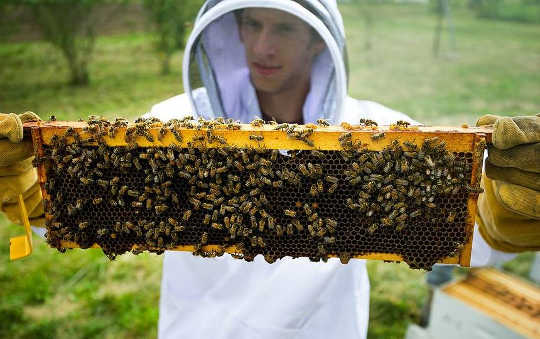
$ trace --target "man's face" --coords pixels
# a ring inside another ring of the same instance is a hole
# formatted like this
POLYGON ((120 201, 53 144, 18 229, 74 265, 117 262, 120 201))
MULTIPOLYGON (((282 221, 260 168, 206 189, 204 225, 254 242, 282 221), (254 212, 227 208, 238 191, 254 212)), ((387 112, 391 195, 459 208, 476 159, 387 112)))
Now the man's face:
POLYGON ((325 47, 324 42, 313 37, 310 26, 295 16, 279 10, 262 8, 249 8, 242 11, 240 27, 240 36, 245 48, 247 60, 253 85, 259 91, 275 94, 293 88, 305 79, 309 79, 313 57, 322 51, 325 47))

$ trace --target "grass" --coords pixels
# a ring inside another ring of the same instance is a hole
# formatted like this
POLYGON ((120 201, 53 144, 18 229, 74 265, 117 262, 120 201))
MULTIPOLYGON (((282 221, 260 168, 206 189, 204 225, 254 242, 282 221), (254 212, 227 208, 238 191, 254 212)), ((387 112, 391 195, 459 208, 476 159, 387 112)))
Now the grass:
MULTIPOLYGON (((454 11, 457 48, 453 52, 448 49, 448 36, 443 36, 441 56, 434 59, 431 48, 435 19, 424 5, 379 5, 367 7, 342 5, 347 32, 350 61, 350 92, 352 96, 380 102, 389 107, 407 113, 417 120, 429 124, 472 124, 482 114, 524 115, 540 112, 540 43, 537 39, 540 25, 478 20, 473 14, 462 9, 454 11), (367 10, 376 19, 368 34, 362 19, 367 10), (364 48, 369 35, 371 49, 364 48)), ((125 255, 110 263, 98 250, 75 250, 62 254, 50 249, 35 236, 35 254, 18 262, 8 263, 8 237, 22 234, 22 229, 0 217, 0 261, 0 337, 21 338, 142 338, 155 337, 158 314, 159 289, 162 257, 146 254, 137 256, 125 255)), ((53 113, 60 119, 83 118, 90 114, 135 117, 149 110, 152 104, 182 92, 180 67, 182 54, 174 55, 172 75, 159 76, 159 61, 152 50, 151 36, 143 32, 99 38, 90 68, 92 83, 89 87, 73 88, 65 85, 68 79, 65 63, 57 51, 42 42, 0 44, 0 112, 35 111, 45 117, 53 113)), ((373 261, 368 263, 371 285, 371 305, 369 338, 402 338, 409 322, 417 321, 426 291, 424 272, 409 270, 405 264, 389 264, 373 261)), ((505 265, 503 269, 526 278, 533 258, 533 253, 526 253, 505 265)), ((467 270, 457 269, 458 277, 467 270)))

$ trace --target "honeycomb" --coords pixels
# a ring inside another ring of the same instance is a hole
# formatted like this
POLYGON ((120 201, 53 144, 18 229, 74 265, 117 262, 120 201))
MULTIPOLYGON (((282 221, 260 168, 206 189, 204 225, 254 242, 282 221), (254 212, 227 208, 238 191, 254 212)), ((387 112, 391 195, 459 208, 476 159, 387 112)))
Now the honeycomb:
MULTIPOLYGON (((479 157, 473 152, 449 152, 444 141, 436 137, 426 137, 418 144, 396 139, 380 150, 373 150, 352 141, 351 134, 345 131, 338 136, 341 149, 331 150, 304 149, 290 150, 232 146, 215 136, 215 148, 201 141, 212 141, 211 128, 186 143, 177 127, 198 128, 185 120, 171 124, 141 120, 132 128, 123 123, 93 120, 82 131, 69 128, 57 131, 48 144, 41 144, 35 164, 43 170, 43 190, 47 220, 47 243, 63 252, 66 240, 86 249, 97 244, 110 259, 129 250, 137 254, 145 250, 158 253, 181 246, 193 246, 193 255, 210 256, 222 255, 225 248, 233 246, 237 249, 233 257, 250 261, 260 253, 270 263, 285 257, 307 257, 315 262, 336 255, 345 264, 350 258, 372 253, 397 254, 412 268, 430 269, 435 262, 457 254, 470 239, 468 200, 480 192, 478 185, 471 184, 473 163, 479 157), (169 132, 181 143, 157 147, 142 147, 136 141, 142 139, 153 143, 169 132), (126 128, 124 146, 112 146, 103 140, 107 136, 114 137, 115 127, 126 128), (218 245, 209 252, 205 245, 218 245), (90 136, 85 139, 78 134, 90 136)), ((289 136, 310 144, 310 128, 299 126, 287 127, 289 136)), ((384 138, 384 133, 375 133, 372 139, 384 138)), ((263 137, 250 135, 251 140, 261 141, 263 137)))

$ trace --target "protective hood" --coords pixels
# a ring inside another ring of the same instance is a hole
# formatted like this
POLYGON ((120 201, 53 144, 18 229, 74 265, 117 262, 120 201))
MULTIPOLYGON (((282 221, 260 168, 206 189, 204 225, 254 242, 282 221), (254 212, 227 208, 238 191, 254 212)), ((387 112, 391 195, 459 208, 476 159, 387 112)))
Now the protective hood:
POLYGON ((318 35, 325 45, 324 49, 313 58, 311 70, 310 88, 303 107, 304 123, 312 122, 319 118, 325 118, 332 121, 341 113, 347 92, 347 59, 343 24, 335 0, 305 0, 301 1, 281 0, 207 0, 200 10, 195 22, 193 30, 186 45, 183 62, 183 79, 184 91, 188 95, 193 110, 197 115, 207 119, 219 117, 231 118, 245 122, 261 116, 257 95, 251 78, 244 44, 240 37, 237 11, 247 8, 265 8, 279 10, 295 16, 309 25, 318 35))

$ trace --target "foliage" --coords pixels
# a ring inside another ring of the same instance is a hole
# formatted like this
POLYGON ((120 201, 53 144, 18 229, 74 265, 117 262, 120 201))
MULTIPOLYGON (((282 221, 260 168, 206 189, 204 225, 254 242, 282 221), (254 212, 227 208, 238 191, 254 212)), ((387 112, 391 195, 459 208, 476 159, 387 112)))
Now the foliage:
POLYGON ((493 19, 500 20, 521 22, 530 23, 540 23, 540 1, 536 0, 470 0, 470 6, 476 13, 479 18, 493 19))
MULTIPOLYGON (((66 60, 70 71, 70 85, 88 85, 90 80, 88 66, 93 52, 96 35, 95 29, 102 21, 110 19, 92 14, 97 5, 107 2, 107 0, 6 0, 3 7, 27 7, 32 14, 32 18, 39 27, 43 39, 59 49, 66 60)), ((119 7, 121 2, 115 1, 119 7)))
POLYGON ((203 2, 202 0, 185 0, 181 1, 175 0, 143 0, 144 5, 148 12, 148 14, 154 25, 157 36, 156 38, 155 47, 160 56, 162 66, 161 70, 162 74, 168 74, 170 71, 170 59, 173 52, 184 48, 186 33, 189 30, 190 26, 203 2))

